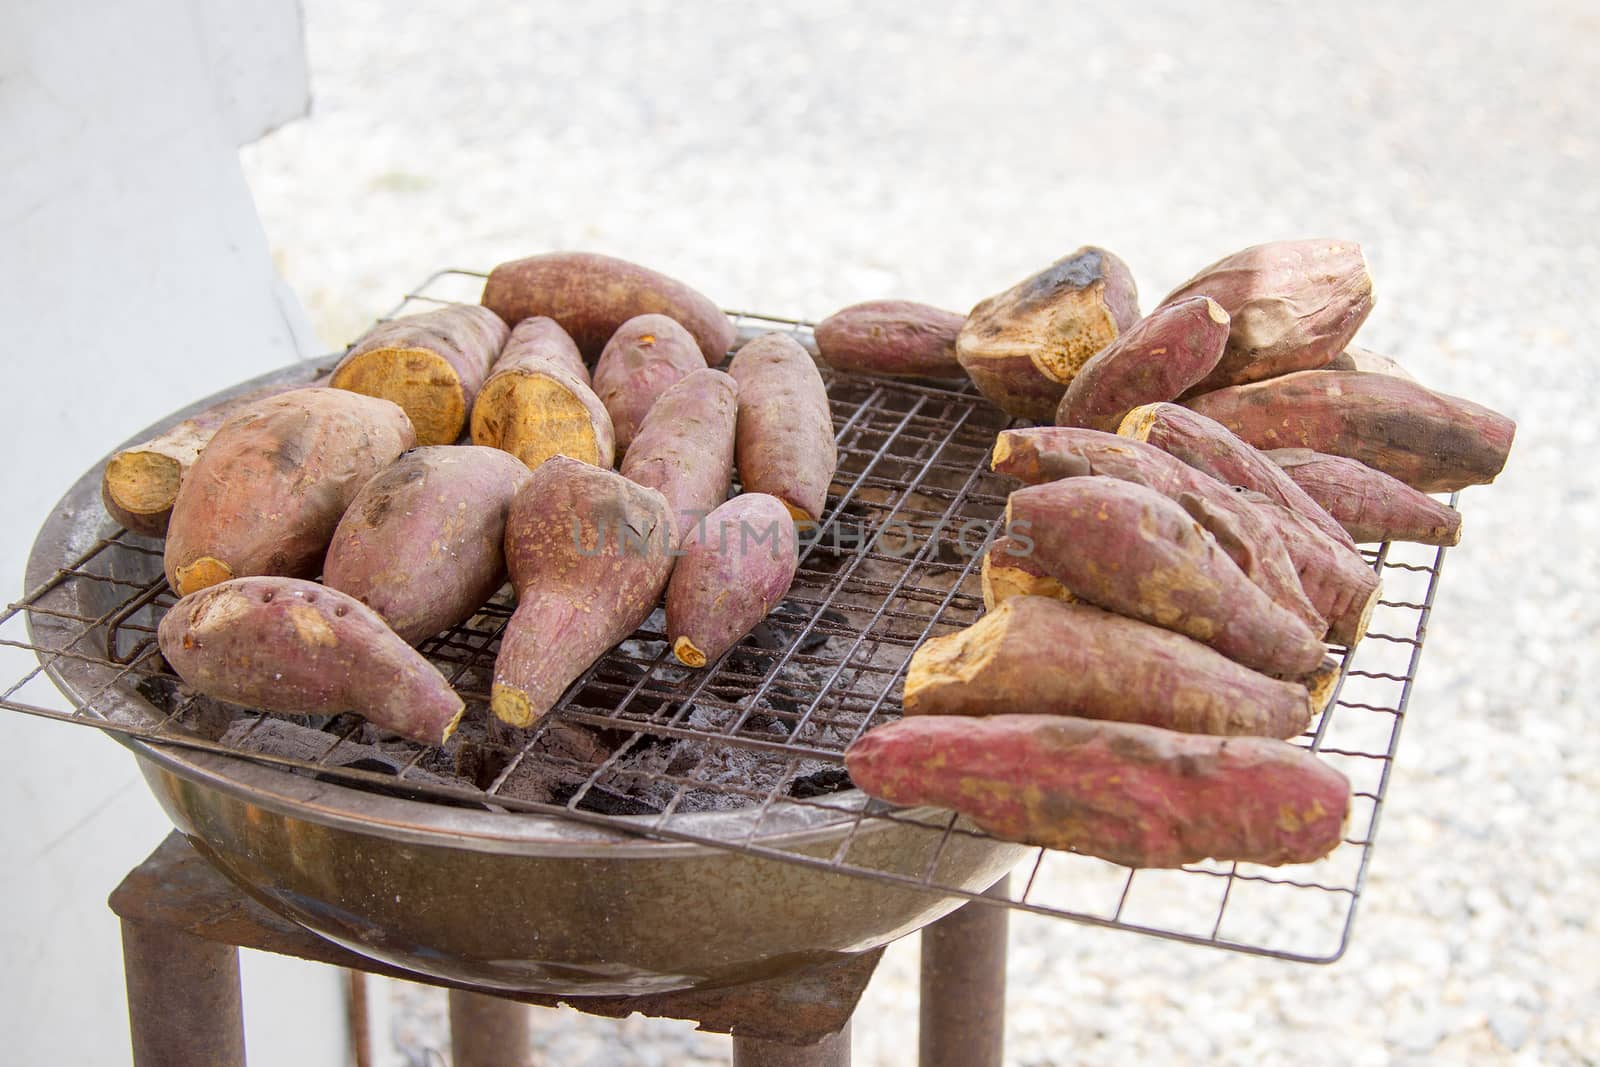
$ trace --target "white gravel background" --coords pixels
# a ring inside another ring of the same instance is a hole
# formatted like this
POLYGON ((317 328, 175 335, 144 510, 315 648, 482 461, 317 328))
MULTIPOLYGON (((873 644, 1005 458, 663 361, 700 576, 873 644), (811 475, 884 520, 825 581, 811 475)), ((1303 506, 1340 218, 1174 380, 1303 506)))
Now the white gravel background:
MULTIPOLYGON (((316 111, 246 151, 246 166, 282 271, 305 300, 329 348, 345 343, 408 286, 443 264, 483 267, 530 252, 577 247, 627 256, 686 279, 728 306, 816 316, 861 299, 899 295, 963 309, 1086 241, 1109 246, 1132 264, 1148 305, 1197 266, 1247 243, 1321 234, 1361 240, 1378 278, 1378 306, 1360 340, 1399 358, 1428 384, 1490 404, 1520 421, 1518 446, 1497 485, 1465 494, 1466 540, 1450 557, 1352 949, 1331 968, 1284 964, 1026 917, 1014 922, 1007 1062, 1022 1065, 1141 1063, 1304 1064, 1594 1063, 1600 1060, 1599 765, 1582 678, 1600 657, 1600 470, 1595 461, 1600 283, 1600 8, 1575 0, 1504 5, 1347 3, 1339 5, 948 5, 936 15, 889 3, 725 4, 591 2, 580 4, 306 2, 316 111)), ((546 1063, 581 1066, 725 1063, 727 1041, 664 1022, 609 1023, 563 1012, 540 1017, 546 1063)), ((914 1059, 915 939, 893 948, 857 1015, 857 1063, 901 1067, 914 1059)), ((390 1063, 439 1063, 439 998, 414 989, 401 994, 390 1063)))

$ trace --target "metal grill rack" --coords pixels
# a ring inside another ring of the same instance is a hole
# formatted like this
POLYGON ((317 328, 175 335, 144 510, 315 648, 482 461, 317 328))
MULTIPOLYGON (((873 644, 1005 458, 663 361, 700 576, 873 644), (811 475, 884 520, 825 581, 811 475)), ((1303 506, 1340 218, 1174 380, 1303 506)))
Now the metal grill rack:
MULTIPOLYGON (((898 716, 905 666, 920 642, 970 624, 983 613, 978 566, 1011 486, 986 470, 990 446, 1008 420, 966 386, 946 388, 825 372, 841 458, 824 523, 803 546, 799 573, 789 599, 754 636, 704 671, 684 671, 671 656, 657 615, 629 641, 594 665, 535 728, 519 731, 494 724, 486 708, 489 671, 511 604, 506 590, 471 621, 421 646, 468 701, 468 724, 444 751, 384 739, 387 766, 347 756, 371 750, 368 729, 350 715, 314 723, 323 751, 285 755, 253 744, 274 720, 196 697, 168 671, 154 643, 155 625, 174 599, 161 576, 160 545, 118 529, 105 517, 101 537, 0 616, 0 664, 16 679, 0 691, 0 708, 99 728, 128 740, 222 753, 361 789, 496 812, 556 815, 648 838, 686 841, 947 895, 978 898, 941 878, 941 858, 958 835, 983 835, 963 819, 904 812, 874 802, 838 816, 852 824, 828 855, 759 831, 791 804, 839 809, 844 749, 867 729, 898 716), (871 864, 852 843, 885 819, 911 827, 926 840, 919 862, 892 870, 871 864), (70 705, 50 685, 68 665, 93 668, 97 686, 70 705), (746 812, 730 832, 678 814, 736 808, 746 812), (533 797, 516 789, 535 765, 554 786, 533 797), (110 609, 90 616, 64 605, 108 602, 110 609), (77 582, 96 586, 94 599, 70 595, 77 582)), ((1331 856, 1315 864, 1279 868, 1207 863, 1174 871, 1132 870, 1076 854, 1033 849, 1016 869, 1005 905, 1024 911, 1283 959, 1327 963, 1343 955, 1363 888, 1445 550, 1395 544, 1366 552, 1385 589, 1367 639, 1345 659, 1336 701, 1299 740, 1350 777, 1356 797, 1347 839, 1331 856)), ((405 298, 393 315, 476 298, 483 274, 442 270, 405 298)), ((741 338, 782 330, 814 349, 807 322, 734 312, 741 338)))

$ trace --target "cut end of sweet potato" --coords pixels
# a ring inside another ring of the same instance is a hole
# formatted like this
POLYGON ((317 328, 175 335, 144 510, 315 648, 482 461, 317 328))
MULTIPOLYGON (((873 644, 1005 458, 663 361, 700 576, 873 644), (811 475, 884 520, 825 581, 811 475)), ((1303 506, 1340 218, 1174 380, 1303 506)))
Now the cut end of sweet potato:
POLYGON ((1349 648, 1353 648, 1365 637, 1381 595, 1381 585, 1375 585, 1362 608, 1356 620, 1347 633, 1342 631, 1336 634, 1330 634, 1330 639, 1335 640, 1349 648))
POLYGON ((496 717, 507 724, 517 727, 530 726, 536 717, 531 704, 526 694, 509 686, 497 684, 492 687, 491 700, 491 710, 496 717))
POLYGON ((1014 614, 1004 607, 985 616, 972 626, 958 632, 927 641, 916 650, 908 666, 902 701, 905 714, 919 714, 927 691, 947 686, 967 686, 977 679, 1002 644, 1014 614))
POLYGON ((1342 673, 1342 665, 1339 659, 1330 656, 1325 658, 1320 666, 1309 674, 1297 680, 1307 688, 1309 709, 1306 723, 1310 722, 1310 716, 1326 711, 1333 699, 1342 673))
POLYGON ((472 443, 497 448, 512 454, 533 470, 554 455, 563 455, 595 466, 610 466, 611 455, 603 455, 590 407, 561 381, 543 374, 511 374, 492 377, 478 396, 472 419, 472 443))
POLYGON ((444 357, 428 349, 379 347, 353 356, 340 365, 329 382, 332 387, 392 401, 403 409, 412 422, 419 445, 453 444, 459 439, 467 417, 467 399, 459 374, 444 357))
POLYGON ((1216 301, 1206 297, 1205 302, 1207 314, 1213 322, 1219 325, 1227 325, 1231 323, 1231 318, 1227 311, 1216 301))
POLYGON ((176 568, 177 594, 182 597, 229 580, 235 577, 233 570, 228 564, 213 557, 204 556, 185 566, 176 568))
POLYGON ((1122 437, 1143 442, 1147 441, 1157 419, 1160 404, 1148 404, 1132 409, 1126 414, 1117 428, 1117 434, 1122 437))
POLYGON ((460 726, 465 713, 464 703, 454 716, 443 725, 437 744, 442 746, 450 739, 460 726))
POLYGON ((986 552, 980 564, 980 584, 986 611, 992 611, 1011 598, 1019 596, 1040 596, 1075 602, 1075 597, 1055 578, 1035 573, 1018 566, 1008 564, 1003 554, 996 563, 995 552, 986 552))
POLYGON ((815 526, 820 519, 820 515, 813 515, 804 508, 797 506, 788 500, 780 498, 781 502, 789 513, 792 519, 801 526, 802 532, 807 524, 815 526))
POLYGON ((993 447, 990 466, 992 470, 998 470, 1010 457, 1013 451, 1011 440, 1003 432, 997 436, 993 447))
POLYGON ((117 454, 108 462, 104 478, 105 489, 116 506, 132 514, 141 516, 158 515, 170 509, 176 498, 182 473, 182 465, 174 457, 151 451, 128 451, 117 454))
POLYGON ((706 665, 707 659, 703 652, 686 636, 680 636, 674 643, 673 649, 674 655, 680 663, 692 668, 701 668, 706 665))

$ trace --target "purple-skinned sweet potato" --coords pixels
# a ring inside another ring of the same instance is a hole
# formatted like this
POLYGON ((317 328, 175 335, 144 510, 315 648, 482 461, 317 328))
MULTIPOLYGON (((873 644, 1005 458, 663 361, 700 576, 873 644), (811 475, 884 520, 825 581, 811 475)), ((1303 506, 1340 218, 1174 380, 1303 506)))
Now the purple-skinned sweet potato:
POLYGON ((1040 564, 1080 600, 1187 635, 1256 671, 1292 677, 1310 672, 1320 663, 1325 649, 1313 630, 1251 582, 1211 535, 1178 504, 1144 486, 1108 477, 1088 476, 1030 486, 1011 493, 1006 512, 1007 528, 1032 538, 1040 564))
POLYGON ((1311 862, 1332 852, 1342 840, 1351 794, 1349 780, 1307 750, 1273 738, 1204 736, 1137 724, 1048 715, 1003 715, 980 719, 952 716, 913 716, 872 729, 846 751, 846 766, 854 783, 870 795, 898 805, 938 805, 959 811, 996 838, 1083 853, 1132 867, 1175 867, 1209 858, 1272 865, 1311 862))
POLYGON ((555 252, 504 263, 491 270, 480 302, 512 326, 531 316, 550 316, 572 336, 586 360, 593 361, 624 322, 640 314, 663 314, 673 319, 695 337, 707 366, 720 365, 736 338, 732 321, 708 298, 683 283, 643 266, 609 256, 578 252, 555 252))
POLYGON ((856 373, 896 377, 967 378, 956 354, 956 340, 966 320, 965 316, 920 303, 896 300, 881 300, 850 305, 816 324, 814 333, 821 360, 832 369, 856 373))
POLYGON ((734 463, 739 387, 730 374, 704 367, 691 372, 665 391, 649 410, 619 469, 624 477, 662 493, 673 513, 679 544, 713 511, 728 498, 734 463))
POLYGON ((1255 672, 1185 636, 1085 604, 1035 596, 1010 597, 968 629, 924 642, 913 654, 905 679, 903 705, 906 715, 1062 714, 1143 724, 1194 733, 1291 737, 1305 729, 1312 712, 1306 687, 1255 672))
POLYGON ((1227 347, 1216 368, 1191 390, 1197 393, 1323 366, 1344 350, 1373 307, 1373 282, 1360 246, 1352 242, 1316 239, 1272 242, 1247 248, 1209 265, 1164 298, 1164 305, 1202 294, 1216 300, 1231 317, 1227 347))
POLYGON ((537 315, 519 322, 479 393, 472 410, 471 431, 473 444, 508 451, 532 470, 553 455, 563 455, 609 469, 615 459, 616 440, 611 415, 591 387, 589 374, 575 343, 554 319, 537 315))
POLYGON ((650 314, 635 317, 622 324, 606 345, 595 368, 593 379, 594 390, 610 414, 615 433, 617 449, 625 453, 651 407, 664 392, 690 373, 706 368, 706 362, 693 337, 675 321, 663 315, 650 314))
POLYGON ((1435 392, 1414 382, 1391 375, 1341 371, 1299 373, 1199 395, 1185 401, 1189 407, 1221 423, 1239 437, 1261 449, 1302 448, 1353 459, 1388 474, 1422 492, 1449 492, 1492 481, 1505 466, 1515 433, 1515 423, 1504 415, 1467 400, 1435 392))
POLYGON ((837 467, 837 451, 827 390, 810 355, 791 337, 770 332, 748 342, 736 354, 727 371, 739 384, 739 408, 736 433, 736 462, 743 491, 769 493, 783 502, 797 521, 821 522, 828 490, 837 467))
POLYGON ((1229 316, 1209 297, 1197 296, 1163 306, 1150 313, 1087 361, 1068 386, 1055 415, 1055 424, 1114 432, 1128 411, 1143 404, 1174 400, 1202 379, 1216 366, 1228 338, 1229 316))
POLYGON ((1234 493, 1271 514, 1284 545, 1295 564, 1303 592, 1328 624, 1326 638, 1336 644, 1352 648, 1364 635, 1380 595, 1380 580, 1375 570, 1355 551, 1333 540, 1303 515, 1252 491, 1235 486, 1234 493))
POLYGON ((244 406, 218 429, 181 483, 168 527, 163 564, 168 582, 180 597, 229 578, 266 574, 315 578, 333 534, 349 503, 369 478, 415 444, 414 431, 404 411, 392 402, 340 389, 311 387, 274 395, 244 406))
POLYGON ((465 705, 439 671, 386 625, 376 612, 346 594, 306 580, 276 576, 255 576, 225 581, 184 597, 164 615, 157 634, 163 656, 186 684, 211 697, 269 711, 305 715, 324 715, 353 711, 378 726, 424 744, 441 745, 454 733, 465 705))
POLYGON ((414 645, 472 617, 506 581, 503 546, 506 517, 515 492, 530 476, 529 469, 505 451, 477 446, 433 446, 411 450, 369 480, 353 500, 334 533, 323 567, 323 583, 351 595, 376 611, 404 640, 414 645))
POLYGON ((956 343, 959 362, 982 394, 1008 414, 1049 424, 1069 384, 1084 363, 1139 320, 1136 285, 1125 263, 1106 250, 1087 245, 1004 292, 980 302, 971 311, 956 343))
POLYGON ((766 494, 748 492, 719 505, 684 540, 668 585, 665 604, 668 642, 678 662, 696 669, 716 660, 757 626, 788 592, 797 569, 798 549, 794 520, 781 500, 766 494))
POLYGON ((505 555, 518 602, 504 633, 494 668, 491 707, 496 717, 514 726, 528 726, 549 711, 565 691, 594 661, 637 629, 652 612, 669 578, 676 536, 667 502, 658 491, 640 486, 616 473, 558 455, 536 469, 515 495, 506 525, 505 555))
POLYGON ((380 323, 361 337, 338 364, 329 383, 332 387, 391 400, 405 410, 416 431, 419 445, 453 444, 460 438, 478 392, 507 339, 507 325, 487 309, 474 305, 453 305, 380 323))
POLYGON ((1460 541, 1461 515, 1456 509, 1358 461, 1302 449, 1278 449, 1264 453, 1341 524, 1357 543, 1404 541, 1443 546, 1454 546, 1460 541))
POLYGON ((1031 542, 1001 535, 991 543, 980 564, 980 585, 986 610, 992 611, 1012 597, 1035 596, 1070 601, 1076 600, 1060 582, 1048 573, 1033 555, 1031 542))

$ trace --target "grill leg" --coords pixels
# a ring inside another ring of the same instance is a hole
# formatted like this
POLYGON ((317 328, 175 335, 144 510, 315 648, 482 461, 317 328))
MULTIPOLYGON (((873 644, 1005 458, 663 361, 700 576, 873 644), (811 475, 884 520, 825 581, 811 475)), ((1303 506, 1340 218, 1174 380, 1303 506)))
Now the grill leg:
POLYGON ((735 1035, 732 1039, 732 1067, 849 1067, 851 1059, 851 1026, 847 1022, 842 1030, 811 1046, 796 1047, 735 1035))
POLYGON ((233 946, 204 941, 170 927, 140 923, 124 919, 121 924, 134 1067, 245 1067, 242 1001, 237 949, 233 946))
POLYGON ((487 995, 454 990, 449 993, 449 1013, 454 1067, 532 1067, 530 1020, 531 1009, 527 1005, 487 995))
MULTIPOLYGON (((970 903, 924 929, 921 936, 921 969, 919 1067, 1002 1067, 1004 1039, 1008 908, 970 903)), ((1009 875, 987 891, 986 895, 1003 897, 1008 893, 1009 875)))

